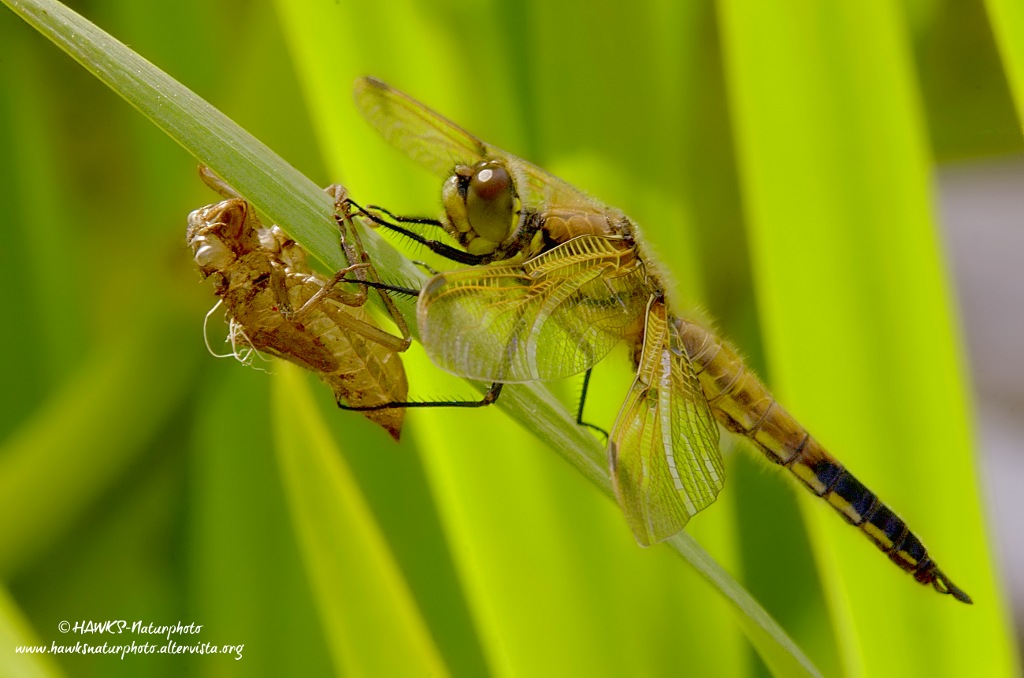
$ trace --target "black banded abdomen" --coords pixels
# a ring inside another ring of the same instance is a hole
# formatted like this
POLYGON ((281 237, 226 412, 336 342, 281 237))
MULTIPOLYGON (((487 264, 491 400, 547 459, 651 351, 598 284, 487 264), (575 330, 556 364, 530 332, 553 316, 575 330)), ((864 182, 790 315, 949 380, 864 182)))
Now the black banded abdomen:
POLYGON ((912 574, 918 582, 931 585, 940 592, 950 594, 968 604, 972 600, 945 576, 930 558, 921 542, 898 516, 822 447, 774 398, 733 348, 702 326, 676 318, 683 342, 696 371, 705 395, 718 421, 726 428, 751 439, 770 461, 789 469, 807 489, 825 500, 851 524, 857 527, 898 566, 912 574))

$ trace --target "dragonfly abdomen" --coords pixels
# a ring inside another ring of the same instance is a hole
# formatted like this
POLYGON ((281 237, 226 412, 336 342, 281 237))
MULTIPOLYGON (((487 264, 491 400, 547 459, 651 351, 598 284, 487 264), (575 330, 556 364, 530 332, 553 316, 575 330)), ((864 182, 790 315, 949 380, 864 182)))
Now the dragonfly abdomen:
POLYGON ((972 600, 942 574, 919 539, 898 516, 822 447, 775 399, 733 348, 701 325, 677 319, 684 347, 693 363, 705 395, 715 416, 724 427, 753 441, 769 460, 790 470, 811 492, 824 499, 851 524, 857 527, 897 565, 914 576, 919 583, 932 584, 938 592, 949 594, 968 604, 972 600))

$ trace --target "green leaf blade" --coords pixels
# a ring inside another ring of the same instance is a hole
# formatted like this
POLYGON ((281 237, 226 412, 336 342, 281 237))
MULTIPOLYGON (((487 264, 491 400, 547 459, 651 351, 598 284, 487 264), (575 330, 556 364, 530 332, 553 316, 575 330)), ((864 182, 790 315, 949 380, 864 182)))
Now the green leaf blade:
POLYGON ((361 675, 448 675, 448 670, 436 647, 369 508, 320 417, 301 370, 282 362, 275 376, 272 396, 275 444, 288 499, 327 639, 339 673, 361 675))
POLYGON ((1016 105, 1018 122, 1024 132, 1024 5, 1014 0, 986 0, 985 4, 1003 63, 1005 74, 1016 105))
POLYGON ((881 1, 808 9, 797 2, 772 7, 736 0, 721 4, 727 61, 758 297, 776 394, 839 459, 908 521, 946 573, 976 598, 973 610, 914 584, 852 530, 841 528, 819 501, 806 500, 820 565, 847 673, 1013 674, 1014 661, 985 534, 972 447, 961 351, 929 195, 930 159, 904 31, 896 8, 881 1))

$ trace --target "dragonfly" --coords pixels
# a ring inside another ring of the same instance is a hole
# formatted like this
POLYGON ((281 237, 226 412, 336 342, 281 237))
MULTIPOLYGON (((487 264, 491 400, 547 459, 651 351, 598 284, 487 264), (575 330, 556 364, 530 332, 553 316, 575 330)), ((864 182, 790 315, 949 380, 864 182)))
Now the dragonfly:
MULTIPOLYGON (((666 301, 664 278, 632 219, 532 164, 484 142, 416 100, 378 80, 366 77, 355 82, 356 107, 386 140, 444 181, 441 193, 444 212, 440 219, 403 217, 372 205, 361 209, 372 220, 468 267, 435 275, 424 284, 417 300, 417 323, 426 353, 442 369, 470 379, 508 383, 557 380, 584 373, 584 395, 591 369, 622 341, 631 349, 636 375, 608 437, 609 465, 615 496, 636 539, 643 547, 666 539, 683 529, 692 517, 715 501, 724 484, 724 469, 719 447, 719 426, 747 438, 772 462, 789 470, 807 489, 828 503, 915 580, 968 604, 973 601, 944 574, 906 523, 827 451, 775 398, 730 344, 703 323, 676 315, 666 301), (430 227, 441 228, 459 247, 422 235, 430 227)), ((582 400, 577 420, 582 424, 582 400)))
POLYGON ((401 355, 412 343, 405 321, 387 292, 378 289, 385 307, 402 336, 395 336, 381 329, 366 311, 367 285, 350 292, 338 284, 345 281, 380 283, 360 241, 350 213, 345 189, 336 185, 328 188, 336 203, 336 220, 342 231, 341 243, 350 265, 329 278, 309 268, 305 251, 277 226, 263 227, 251 205, 203 167, 201 178, 228 199, 198 209, 189 214, 186 239, 203 278, 213 278, 219 302, 227 308, 232 355, 246 363, 252 350, 284 359, 318 375, 333 391, 340 408, 360 411, 398 441, 403 423, 408 386, 401 355))

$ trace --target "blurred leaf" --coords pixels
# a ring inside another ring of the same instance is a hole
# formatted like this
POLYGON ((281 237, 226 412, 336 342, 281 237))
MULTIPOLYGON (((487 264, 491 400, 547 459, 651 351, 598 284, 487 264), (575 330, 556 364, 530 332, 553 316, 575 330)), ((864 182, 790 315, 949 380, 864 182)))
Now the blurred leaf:
MULTIPOLYGON (((942 162, 1000 154, 1011 154, 1024 152, 1024 142, 1014 109, 1013 96, 1002 67, 993 29, 983 3, 952 0, 927 0, 928 9, 910 30, 916 78, 927 122, 927 130, 935 157, 942 162)), ((916 4, 920 0, 903 0, 904 7, 916 4)))
POLYGON ((15 649, 19 646, 45 645, 49 649, 50 642, 41 642, 35 635, 5 588, 0 587, 0 645, 6 649, 0 656, 0 675, 12 678, 53 678, 65 675, 47 654, 16 653, 15 649))
POLYGON ((190 611, 223 643, 245 643, 244 660, 217 667, 217 677, 252 675, 252 666, 259 666, 264 675, 286 675, 297 670, 308 675, 326 675, 332 671, 331 657, 313 596, 286 498, 273 439, 270 394, 271 381, 265 372, 244 368, 232 359, 211 367, 209 372, 225 378, 208 380, 193 401, 197 422, 192 432, 190 528, 190 611), (256 595, 271 590, 275 595, 256 595))
POLYGON ((120 342, 98 347, 0 449, 0 515, 19 516, 18 520, 0 521, 0 573, 7 577, 45 548, 78 518, 81 510, 103 492, 134 458, 148 451, 141 443, 154 434, 182 393, 192 372, 191 354, 171 351, 177 337, 159 315, 151 312, 138 319, 137 331, 123 336, 120 342), (133 404, 146 399, 150 406, 126 418, 133 404), (154 355, 163 355, 166 359, 154 361, 154 355))
POLYGON ((905 517, 949 576, 972 594, 977 604, 972 609, 914 584, 852 530, 836 530, 837 519, 817 501, 805 501, 847 674, 1014 675, 1015 661, 988 550, 974 464, 960 347, 932 215, 928 183, 930 163, 905 34, 895 8, 884 0, 809 8, 799 1, 768 6, 746 0, 730 0, 721 4, 726 62, 762 324, 777 394, 854 472, 905 517))
POLYGON ((1016 105, 1019 123, 1024 130, 1024 5, 1016 0, 986 0, 989 18, 1002 59, 1005 75, 1008 81, 1016 105))
POLYGON ((338 673, 361 675, 448 675, 448 671, 376 523, 330 435, 307 388, 302 371, 282 362, 275 375, 272 396, 274 438, 288 501, 328 643, 338 673))

